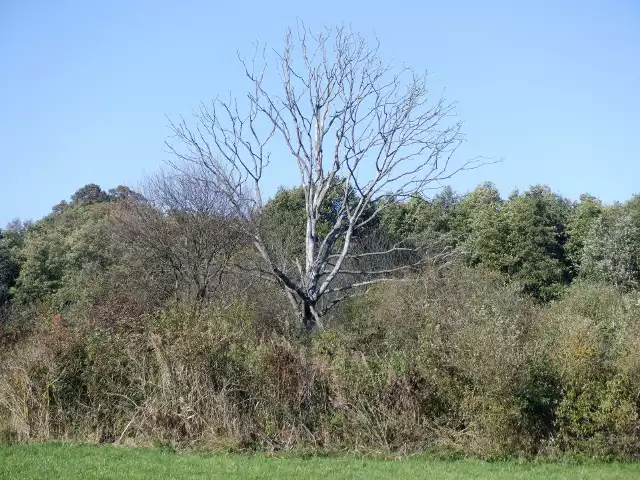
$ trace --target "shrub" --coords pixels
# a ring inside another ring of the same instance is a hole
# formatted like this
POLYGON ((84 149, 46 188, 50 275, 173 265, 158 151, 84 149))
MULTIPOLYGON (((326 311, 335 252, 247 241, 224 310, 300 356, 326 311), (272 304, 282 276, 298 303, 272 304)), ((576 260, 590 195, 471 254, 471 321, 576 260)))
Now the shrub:
POLYGON ((39 326, 6 346, 0 365, 0 431, 3 439, 25 441, 62 439, 149 444, 277 450, 419 452, 442 448, 489 457, 577 453, 601 457, 636 458, 640 452, 638 433, 640 398, 640 306, 637 297, 610 288, 582 283, 572 287, 564 298, 545 307, 523 296, 498 273, 455 265, 445 269, 427 269, 414 279, 381 285, 343 305, 331 320, 329 329, 306 336, 287 326, 282 302, 268 290, 251 290, 200 309, 183 302, 121 322, 90 317, 80 308, 71 309, 62 325, 38 320, 39 326))

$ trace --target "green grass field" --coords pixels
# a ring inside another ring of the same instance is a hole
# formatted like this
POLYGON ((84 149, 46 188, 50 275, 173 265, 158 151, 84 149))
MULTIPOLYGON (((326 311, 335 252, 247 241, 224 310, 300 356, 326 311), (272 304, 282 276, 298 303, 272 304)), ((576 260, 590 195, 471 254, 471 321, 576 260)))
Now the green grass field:
POLYGON ((640 478, 640 464, 601 463, 575 464, 547 463, 524 463, 512 461, 486 462, 475 460, 442 460, 419 458, 392 461, 365 459, 350 457, 320 457, 302 458, 289 456, 281 457, 258 455, 215 454, 210 455, 166 453, 160 450, 123 448, 107 446, 73 446, 53 444, 49 445, 20 445, 0 447, 0 479, 53 479, 57 480, 92 479, 254 479, 262 478, 285 479, 384 479, 389 478, 414 479, 460 479, 464 478, 485 479, 625 479, 640 478))

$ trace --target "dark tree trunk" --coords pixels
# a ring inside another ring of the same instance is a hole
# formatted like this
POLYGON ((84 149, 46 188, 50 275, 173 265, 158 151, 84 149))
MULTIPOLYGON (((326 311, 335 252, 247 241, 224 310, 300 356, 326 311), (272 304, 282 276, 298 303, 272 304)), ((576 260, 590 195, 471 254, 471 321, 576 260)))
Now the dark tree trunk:
POLYGON ((316 318, 312 310, 314 305, 308 301, 304 301, 303 323, 304 329, 308 332, 312 331, 316 324, 316 318))

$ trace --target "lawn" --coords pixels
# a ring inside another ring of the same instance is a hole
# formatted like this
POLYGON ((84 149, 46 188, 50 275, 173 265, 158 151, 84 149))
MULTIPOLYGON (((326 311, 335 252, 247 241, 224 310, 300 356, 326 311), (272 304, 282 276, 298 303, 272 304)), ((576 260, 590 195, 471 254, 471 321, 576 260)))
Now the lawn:
POLYGON ((306 458, 257 455, 215 454, 208 455, 168 453, 160 450, 102 446, 49 444, 51 445, 17 445, 0 447, 0 479, 53 479, 57 480, 92 479, 255 479, 262 478, 311 480, 316 479, 367 479, 400 478, 404 480, 414 478, 447 480, 467 478, 482 479, 623 479, 640 478, 640 464, 590 463, 581 465, 554 463, 531 463, 511 461, 487 462, 476 460, 443 460, 420 458, 390 461, 341 457, 316 457, 306 458))

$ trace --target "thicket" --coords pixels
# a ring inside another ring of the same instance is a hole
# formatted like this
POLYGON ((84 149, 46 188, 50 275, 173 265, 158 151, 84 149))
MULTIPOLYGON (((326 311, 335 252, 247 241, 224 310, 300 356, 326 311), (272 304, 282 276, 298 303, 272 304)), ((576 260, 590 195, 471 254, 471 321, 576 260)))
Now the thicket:
MULTIPOLYGON (((486 456, 574 454, 632 459, 640 457, 640 383, 639 200, 608 206, 588 195, 573 203, 541 186, 504 198, 488 183, 463 196, 448 189, 431 199, 417 197, 390 207, 369 234, 376 238, 412 238, 426 259, 444 246, 455 247, 455 255, 428 262, 390 282, 375 284, 334 310, 323 330, 301 331, 285 296, 276 285, 248 275, 243 267, 254 255, 239 233, 240 225, 210 196, 189 197, 184 186, 158 176, 147 198, 123 187, 105 192, 95 185, 86 186, 34 224, 11 223, 0 235, 0 436, 3 441, 43 441, 61 439, 242 449, 417 452, 443 449, 486 456)), ((279 255, 294 257, 302 231, 298 190, 282 190, 265 209, 267 236, 279 255)))

